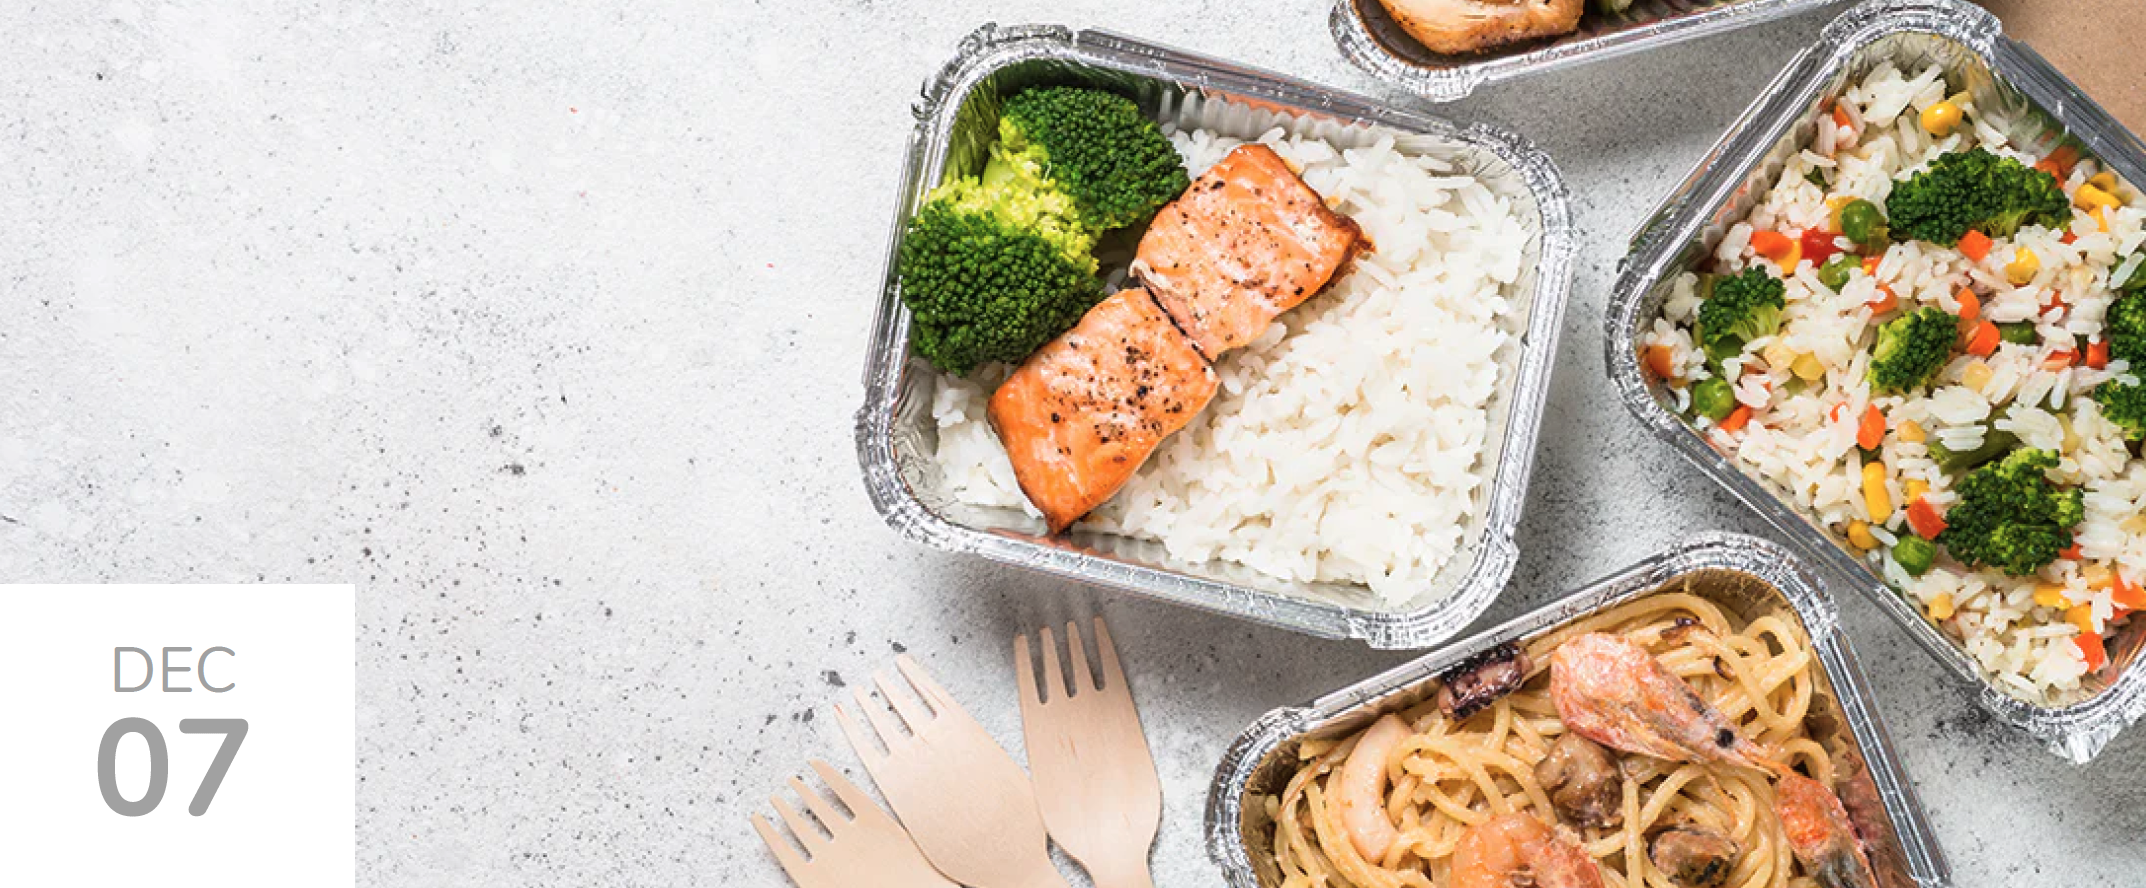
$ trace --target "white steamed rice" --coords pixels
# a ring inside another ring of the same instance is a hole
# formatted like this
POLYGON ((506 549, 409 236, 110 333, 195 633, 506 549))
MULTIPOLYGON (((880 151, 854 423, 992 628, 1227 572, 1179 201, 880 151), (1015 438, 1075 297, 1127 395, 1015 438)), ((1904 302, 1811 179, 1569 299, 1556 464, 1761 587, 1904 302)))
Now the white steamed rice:
MULTIPOLYGON (((1193 562, 1228 560, 1283 580, 1364 584, 1390 603, 1415 601, 1464 543, 1484 490, 1488 406, 1499 383, 1501 356, 1513 346, 1508 289, 1520 275, 1529 234, 1506 201, 1475 178, 1439 160, 1398 152, 1390 138, 1351 150, 1276 129, 1259 138, 1292 164, 1329 205, 1353 218, 1376 247, 1320 296, 1286 314, 1255 343, 1228 354, 1216 366, 1222 389, 1192 425, 1164 442, 1131 482, 1083 524, 1090 529, 1161 542, 1173 557, 1193 562)), ((935 457, 957 499, 975 506, 1024 508, 1033 514, 984 415, 990 393, 1005 371, 970 379, 942 378, 932 407, 941 440, 935 457)), ((1241 142, 1202 129, 1170 133, 1195 178, 1241 142)))
MULTIPOLYGON (((2101 417, 2088 394, 2103 381, 2137 371, 2117 361, 2098 371, 2064 362, 2058 352, 2076 353, 2099 334, 2119 276, 2146 243, 2146 204, 2134 188, 2118 187, 2126 206, 2105 212, 2103 222, 2079 210, 2068 244, 2061 233, 2033 226, 1997 243, 1983 262, 1926 242, 1893 244, 1872 276, 1858 274, 1837 294, 1818 281, 1816 264, 1803 259, 1787 277, 1785 324, 1776 336, 1752 342, 1743 357, 1723 363, 1741 403, 1756 411, 1749 425, 1732 435, 1697 419, 1710 441, 1837 532, 1861 523, 1882 545, 1860 554, 1954 638, 1995 683, 2030 701, 2061 702, 2078 696, 2088 669, 2074 620, 2100 634, 2123 618, 2112 604, 2112 570, 2146 583, 2146 464, 2132 457, 2119 429, 2101 417), (1994 570, 1972 570, 1945 556, 1921 579, 1908 575, 1889 555, 1893 528, 1903 522, 1910 484, 1940 510, 1954 502, 1953 481, 1929 456, 1928 440, 1961 450, 1978 447, 1993 427, 2015 433, 2027 446, 2058 451, 2063 461, 2052 477, 2085 490, 2088 517, 2076 530, 2081 560, 2061 559, 2036 577, 2014 578, 1994 570), (1986 360, 1960 355, 1923 394, 1874 396, 1864 379, 1877 324, 1869 307, 1883 283, 1909 309, 1931 304, 1958 313, 1957 292, 1970 285, 1983 296, 1982 312, 1993 322, 2037 321, 2040 341, 2033 345, 2004 344, 1986 360), (1883 410, 1894 433, 1882 449, 1886 514, 1872 514, 1863 489, 1856 423, 1872 403, 1883 410), (2004 269, 2025 249, 2039 257, 2040 271, 2025 285, 2010 284, 2004 269), (1792 368, 1806 354, 1824 368, 1821 380, 1798 381, 1792 368), (1923 430, 1925 442, 1904 440, 1897 431, 1909 422, 1923 430), (2044 312, 2059 297, 2069 310, 2044 312)), ((1940 153, 1977 147, 2036 162, 2006 139, 2006 122, 1966 104, 1967 125, 1940 139, 1920 127, 1920 111, 1947 98, 1948 85, 1937 67, 1912 75, 1884 66, 1842 97, 1852 128, 1822 122, 1813 145, 1789 162, 1778 184, 1718 245, 1717 270, 1730 274, 1765 262, 1749 246, 1755 229, 1795 232, 1830 225, 1831 199, 1865 198, 1882 206, 1895 180, 1919 170, 1940 153), (1832 174, 1830 190, 1805 180, 1814 168, 1832 174)), ((1642 345, 1667 345, 1684 384, 1712 376, 1689 331, 1699 304, 1695 275, 1684 275, 1642 345)), ((2063 185, 2072 193, 2099 171, 2084 161, 2063 185)))

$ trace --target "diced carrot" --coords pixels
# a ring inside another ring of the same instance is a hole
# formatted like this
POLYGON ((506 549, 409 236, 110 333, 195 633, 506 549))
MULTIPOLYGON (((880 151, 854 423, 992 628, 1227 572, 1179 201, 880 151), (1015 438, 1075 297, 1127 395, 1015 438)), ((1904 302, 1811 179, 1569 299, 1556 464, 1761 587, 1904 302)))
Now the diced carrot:
POLYGON ((2075 232, 2067 230, 2060 238, 2061 243, 2067 245, 2075 244, 2077 240, 2077 236, 2075 232))
POLYGON ((1836 126, 1843 129, 1853 129, 1853 122, 1842 105, 1835 103, 1832 112, 1832 118, 1836 126))
POLYGON ((1874 256, 1865 258, 1862 264, 1862 268, 1865 274, 1875 277, 1879 266, 1883 257, 1874 256))
POLYGON ((1994 354, 2001 340, 2001 335, 1996 325, 1986 320, 1977 323, 1968 337, 1965 350, 1968 354, 1980 357, 1987 357, 1994 354))
MULTIPOLYGON (((2048 163, 2053 167, 2052 174, 2061 181, 2069 177, 2079 158, 2077 147, 2067 144, 2059 146, 2043 159, 2042 163, 2048 163)), ((2040 163, 2036 168, 2042 168, 2040 163)))
POLYGON ((2130 585, 2124 578, 2120 570, 2112 569, 2112 602, 2131 611, 2146 610, 2146 588, 2130 585))
POLYGON ((1844 402, 1835 404, 1829 411, 1829 419, 1833 422, 1838 422, 1841 418, 1842 412, 1848 405, 1844 402))
POLYGON ((1906 514, 1910 527, 1919 536, 1927 540, 1934 540, 1946 529, 1947 525, 1942 515, 1924 497, 1918 497, 1907 507, 1906 514))
POLYGON ((2097 672, 2107 664, 2106 648, 2102 636, 2096 633, 2086 632, 2074 637, 2075 643, 2081 651, 2090 672, 2097 672))
POLYGON ((1958 247, 1962 254, 1974 262, 1981 262, 1989 255, 1994 245, 1992 240, 1986 235, 1978 231, 1970 230, 1960 239, 1958 247))
POLYGON ((1673 350, 1670 346, 1657 344, 1648 347, 1645 358, 1648 368, 1659 378, 1665 381, 1674 380, 1676 376, 1673 350))
POLYGON ((1869 405, 1858 427, 1857 444, 1865 450, 1874 450, 1881 446, 1887 430, 1887 421, 1882 411, 1876 405, 1869 405))
POLYGON ((1752 409, 1746 405, 1739 405, 1732 413, 1718 424, 1718 428, 1725 432, 1733 433, 1741 430, 1748 424, 1753 414, 1752 409))
POLYGON ((1888 287, 1881 284, 1878 288, 1880 297, 1868 303, 1874 315, 1881 315, 1889 313, 1897 309, 1899 305, 1899 300, 1896 294, 1888 287))
POLYGON ((2063 550, 2059 553, 2059 557, 2068 560, 2078 560, 2083 557, 2079 545, 2075 544, 2063 550))
POLYGON ((2078 357, 2072 350, 2055 350, 2045 360, 2044 365, 2045 369, 2056 371, 2072 366, 2078 361, 2078 357))
POLYGON ((1979 317, 1981 310, 1981 300, 1969 289, 1963 288, 1956 297, 1960 305, 1959 317, 1964 321, 1974 321, 1979 317))
POLYGON ((2084 354, 2084 362, 2087 367, 2094 369, 2105 369, 2110 361, 2110 347, 2108 342, 2104 340, 2089 343, 2084 354))
POLYGON ((1769 259, 1779 260, 1789 255, 1795 246, 1795 240, 1777 231, 1763 230, 1753 232, 1751 239, 1751 246, 1759 255, 1769 259))

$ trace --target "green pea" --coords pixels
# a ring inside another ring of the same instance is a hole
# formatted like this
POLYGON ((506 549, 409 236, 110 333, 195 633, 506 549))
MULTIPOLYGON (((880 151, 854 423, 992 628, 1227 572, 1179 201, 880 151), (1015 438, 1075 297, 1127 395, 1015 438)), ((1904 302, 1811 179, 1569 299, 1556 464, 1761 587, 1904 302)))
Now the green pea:
POLYGON ((2013 344, 2031 345, 2038 341, 2038 332, 2036 326, 2033 322, 2016 322, 1997 324, 2002 342, 2013 344))
POLYGON ((1889 236, 1885 220, 1877 206, 1868 200, 1858 199, 1843 207, 1840 216, 1843 234, 1856 243, 1867 246, 1874 245, 1889 236))
POLYGON ((1718 422, 1728 417, 1736 409, 1736 398, 1732 387, 1726 380, 1716 377, 1699 382, 1692 390, 1692 406, 1696 415, 1718 422))
POLYGON ((1860 261, 1851 254, 1842 253, 1834 256, 1818 271, 1818 278, 1822 284, 1833 290, 1838 291, 1848 283, 1854 273, 1860 266, 1860 261))
POLYGON ((1936 556, 1936 547, 1930 542, 1918 536, 1911 535, 1900 538, 1892 550, 1894 560, 1910 575, 1916 577, 1924 576, 1933 567, 1936 556))

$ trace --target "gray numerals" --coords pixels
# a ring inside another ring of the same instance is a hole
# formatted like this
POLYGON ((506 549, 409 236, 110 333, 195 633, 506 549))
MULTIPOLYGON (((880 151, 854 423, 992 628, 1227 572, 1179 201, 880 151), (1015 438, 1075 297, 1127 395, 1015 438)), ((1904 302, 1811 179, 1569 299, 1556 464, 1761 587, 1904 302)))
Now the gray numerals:
MULTIPOLYGON (((129 717, 114 722, 103 735, 98 751, 97 774, 100 792, 108 808, 122 816, 139 817, 154 811, 163 798, 169 777, 169 759, 164 737, 153 723, 145 719, 129 717), (128 734, 140 734, 146 742, 149 755, 149 785, 140 799, 128 800, 118 791, 116 775, 117 744, 128 734)), ((195 817, 205 814, 224 780, 248 732, 248 722, 243 719, 187 719, 180 722, 180 732, 187 734, 223 734, 224 738, 189 805, 189 813, 195 817)))

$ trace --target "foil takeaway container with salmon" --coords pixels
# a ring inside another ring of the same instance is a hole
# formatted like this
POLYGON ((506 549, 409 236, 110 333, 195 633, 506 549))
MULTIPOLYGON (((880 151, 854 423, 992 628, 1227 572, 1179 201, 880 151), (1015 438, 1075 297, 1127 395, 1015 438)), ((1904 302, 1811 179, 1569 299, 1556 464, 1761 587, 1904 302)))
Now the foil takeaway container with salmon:
POLYGON ((1481 613, 1512 574, 1518 521, 1574 255, 1569 199, 1552 164, 1522 139, 1485 124, 1458 125, 1290 79, 1101 32, 988 26, 969 37, 919 102, 867 368, 856 437, 869 495, 893 528, 927 544, 1303 631, 1390 647, 1421 647, 1454 634, 1481 613))

